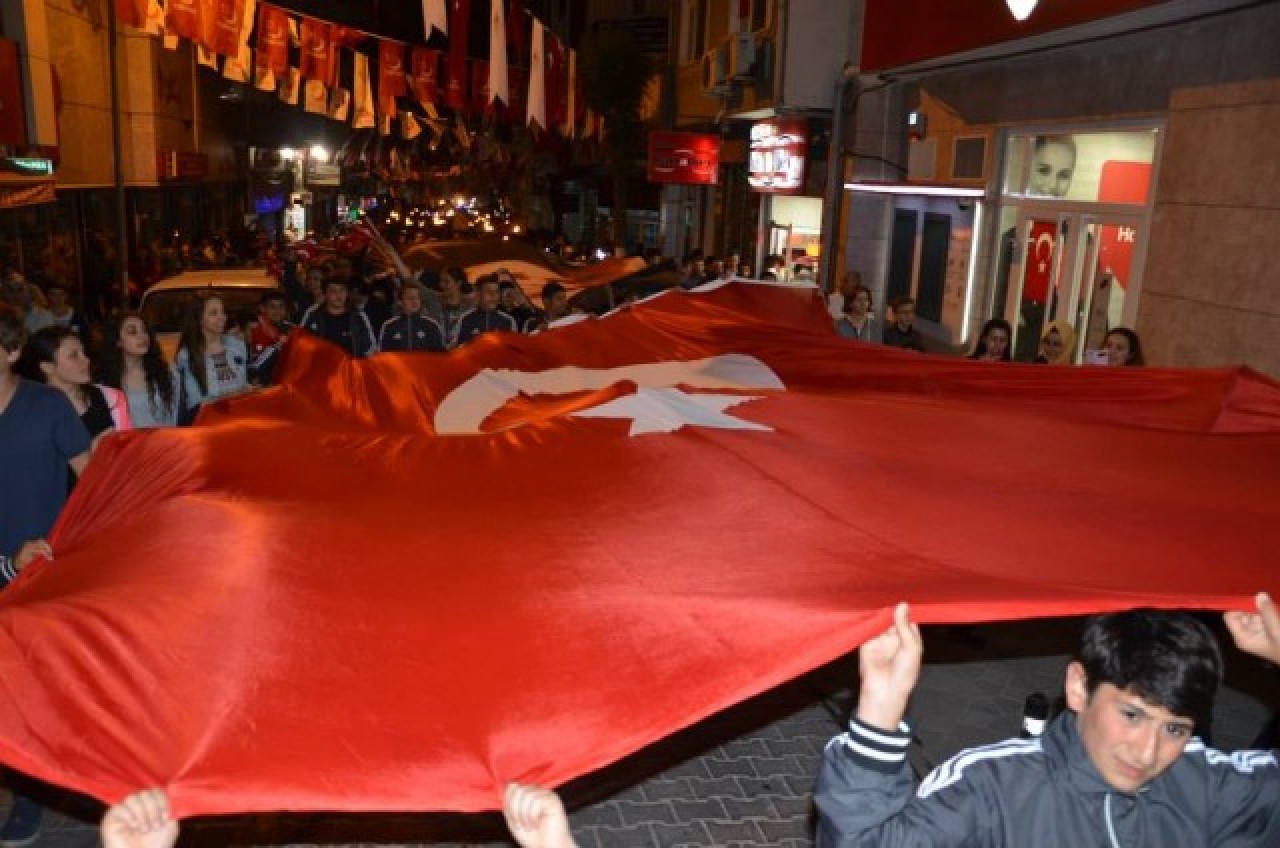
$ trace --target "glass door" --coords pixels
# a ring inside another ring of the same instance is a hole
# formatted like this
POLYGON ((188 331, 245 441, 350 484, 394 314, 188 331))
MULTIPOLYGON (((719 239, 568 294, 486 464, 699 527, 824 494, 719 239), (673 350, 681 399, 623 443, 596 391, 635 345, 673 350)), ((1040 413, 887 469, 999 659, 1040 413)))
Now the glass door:
POLYGON ((1004 314, 1014 328, 1014 357, 1021 361, 1032 361, 1038 353, 1040 340, 1050 320, 1066 321, 1075 331, 1073 362, 1081 362, 1087 352, 1101 349, 1106 333, 1115 326, 1132 326, 1136 313, 1137 270, 1140 266, 1135 255, 1143 243, 1143 225, 1137 215, 1024 212, 1019 215, 1015 230, 1018 249, 1014 252, 1010 277, 1017 283, 1009 289, 1004 314))
POLYGON ((1076 332, 1076 361, 1080 362, 1086 352, 1100 350, 1108 330, 1118 326, 1133 326, 1136 313, 1137 270, 1140 266, 1135 260, 1135 253, 1143 242, 1142 224, 1136 217, 1113 216, 1084 216, 1081 223, 1085 237, 1080 245, 1080 273, 1076 275, 1070 305, 1058 316, 1071 323, 1076 332))

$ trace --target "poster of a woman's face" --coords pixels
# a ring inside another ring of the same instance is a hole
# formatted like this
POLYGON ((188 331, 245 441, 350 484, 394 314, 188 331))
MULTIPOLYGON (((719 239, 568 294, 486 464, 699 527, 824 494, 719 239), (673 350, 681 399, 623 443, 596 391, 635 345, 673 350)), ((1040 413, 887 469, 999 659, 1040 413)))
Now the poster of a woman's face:
POLYGON ((1077 149, 1074 139, 1070 135, 1038 136, 1033 145, 1031 166, 1027 191, 1027 195, 1062 198, 1069 192, 1076 165, 1077 149))

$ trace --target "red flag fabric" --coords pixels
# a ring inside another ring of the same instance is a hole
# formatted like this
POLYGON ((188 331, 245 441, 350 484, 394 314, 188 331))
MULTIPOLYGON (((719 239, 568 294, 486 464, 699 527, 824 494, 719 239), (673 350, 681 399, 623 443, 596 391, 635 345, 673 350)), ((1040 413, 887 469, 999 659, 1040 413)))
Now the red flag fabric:
POLYGON ((288 70, 289 24, 288 14, 285 10, 262 3, 259 7, 255 61, 255 67, 269 70, 278 75, 283 74, 288 70))
POLYGON ((168 0, 165 6, 165 29, 167 33, 180 36, 196 43, 202 43, 202 24, 204 8, 201 0, 168 0))
POLYGON ((444 102, 452 109, 463 110, 467 107, 468 63, 467 49, 469 33, 470 0, 449 0, 450 12, 448 41, 449 40, 447 77, 444 102))
POLYGON ((107 435, 51 537, 57 560, 32 564, 0 597, 0 759, 25 772, 113 801, 143 786, 166 786, 178 816, 262 810, 475 810, 496 808, 508 780, 558 785, 844 653, 887 626, 890 605, 906 598, 920 622, 982 621, 1152 606, 1246 608, 1258 589, 1275 589, 1274 552, 1280 544, 1280 385, 1247 371, 1032 366, 936 358, 836 338, 820 297, 810 288, 732 283, 692 293, 673 291, 609 315, 532 336, 486 335, 449 355, 388 354, 357 361, 305 333, 294 333, 280 366, 281 387, 208 406, 198 426, 107 435))
POLYGON ((212 0, 212 14, 207 14, 204 21, 205 35, 202 42, 211 52, 225 56, 238 56, 242 31, 244 26, 245 0, 212 0))
POLYGON ((319 81, 326 86, 331 86, 336 82, 337 58, 333 35, 333 26, 329 23, 303 17, 300 28, 301 52, 299 71, 303 79, 319 81))
POLYGON ((120 22, 140 29, 146 22, 148 7, 148 0, 115 0, 115 10, 117 18, 120 22))
POLYGON ((515 63, 520 64, 525 63, 527 56, 527 46, 529 37, 528 24, 528 14, 525 10, 522 0, 508 0, 505 18, 506 26, 506 41, 515 63))
POLYGON ((425 108, 434 107, 439 99, 439 87, 438 78, 440 59, 440 51, 414 47, 411 54, 411 83, 414 99, 425 108))
POLYGON ((381 102, 392 98, 404 96, 408 93, 404 64, 404 45, 398 42, 379 39, 379 56, 378 97, 381 102))
POLYGON ((490 63, 483 60, 471 60, 470 64, 471 70, 470 93, 468 104, 468 112, 472 115, 483 115, 488 109, 490 98, 489 78, 490 68, 490 63))
POLYGON ((555 34, 548 33, 545 46, 546 60, 545 83, 545 92, 547 107, 547 127, 552 128, 559 132, 564 122, 568 100, 566 88, 567 82, 567 53, 563 43, 555 34))

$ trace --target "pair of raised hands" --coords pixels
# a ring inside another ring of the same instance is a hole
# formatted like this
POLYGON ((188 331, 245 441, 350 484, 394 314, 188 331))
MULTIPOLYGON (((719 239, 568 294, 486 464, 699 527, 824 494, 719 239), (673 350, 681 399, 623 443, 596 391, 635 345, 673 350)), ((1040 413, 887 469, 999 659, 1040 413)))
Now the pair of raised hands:
MULTIPOLYGON (((908 701, 919 677, 923 648, 919 627, 911 621, 908 604, 900 602, 895 609, 893 623, 887 630, 863 644, 859 652, 861 691, 855 717, 862 723, 885 730, 895 730, 904 717, 908 701)), ((1256 612, 1234 611, 1225 614, 1224 619, 1236 645, 1241 651, 1280 664, 1280 609, 1266 592, 1256 595, 1256 612)))
MULTIPOLYGON (((166 793, 159 789, 151 789, 133 794, 108 810, 101 824, 101 835, 104 848, 172 848, 179 835, 179 823, 171 817, 166 793)), ((539 787, 512 783, 505 789, 503 814, 513 837, 522 848, 576 848, 569 829, 567 816, 561 800, 555 792, 539 787)))

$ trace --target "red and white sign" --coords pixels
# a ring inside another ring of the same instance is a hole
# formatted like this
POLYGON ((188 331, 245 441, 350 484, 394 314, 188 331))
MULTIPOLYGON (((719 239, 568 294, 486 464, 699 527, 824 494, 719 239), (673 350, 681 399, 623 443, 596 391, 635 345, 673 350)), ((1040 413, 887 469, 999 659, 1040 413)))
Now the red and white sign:
POLYGON ((701 185, 713 185, 717 183, 720 158, 721 140, 719 136, 712 134, 654 131, 649 134, 648 161, 648 181, 656 183, 701 185))
POLYGON ((805 119, 780 119, 756 122, 751 128, 748 170, 748 181, 751 188, 756 192, 782 194, 802 194, 804 185, 808 138, 805 119))

